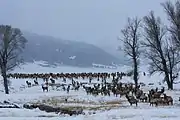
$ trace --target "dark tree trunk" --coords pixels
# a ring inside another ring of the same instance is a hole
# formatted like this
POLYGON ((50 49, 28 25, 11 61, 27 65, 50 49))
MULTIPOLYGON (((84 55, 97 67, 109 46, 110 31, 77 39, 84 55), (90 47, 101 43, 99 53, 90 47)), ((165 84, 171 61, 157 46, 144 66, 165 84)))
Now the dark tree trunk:
POLYGON ((173 90, 173 83, 171 83, 169 76, 169 74, 167 66, 165 59, 162 59, 162 63, 164 68, 165 78, 166 84, 167 82, 168 88, 169 90, 173 90))
POLYGON ((171 81, 170 84, 169 89, 172 90, 174 89, 173 85, 173 81, 171 81))
POLYGON ((135 87, 139 86, 138 85, 138 68, 137 59, 135 58, 133 58, 134 65, 133 78, 135 83, 135 87))
POLYGON ((3 68, 2 71, 2 75, 4 82, 5 94, 9 94, 8 83, 7 76, 5 68, 3 68))
POLYGON ((173 90, 173 82, 170 81, 169 75, 167 71, 165 71, 165 80, 167 84, 169 90, 173 90))
POLYGON ((8 83, 7 76, 5 75, 3 75, 4 82, 5 94, 9 94, 8 83))
POLYGON ((173 90, 173 79, 174 81, 172 70, 171 68, 170 73, 170 83, 168 87, 169 89, 173 90))
MULTIPOLYGON (((160 51, 162 62, 163 67, 165 75, 165 80, 168 86, 168 89, 172 90, 173 88, 173 83, 172 85, 169 77, 169 72, 166 61, 164 57, 162 49, 160 49, 160 51)), ((160 47, 160 42, 159 45, 160 47)))
POLYGON ((173 89, 172 88, 171 81, 170 83, 169 77, 170 76, 166 75, 168 73, 165 73, 165 80, 167 84, 169 90, 173 89))

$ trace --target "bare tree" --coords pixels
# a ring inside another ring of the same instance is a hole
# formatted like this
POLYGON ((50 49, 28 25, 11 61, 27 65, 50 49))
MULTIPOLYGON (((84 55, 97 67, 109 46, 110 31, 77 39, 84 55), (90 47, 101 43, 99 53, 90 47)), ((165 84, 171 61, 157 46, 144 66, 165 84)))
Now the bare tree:
POLYGON ((21 29, 13 28, 8 25, 0 25, 0 58, 0 67, 2 76, 4 80, 5 93, 8 94, 9 94, 8 83, 7 76, 7 72, 12 70, 22 62, 22 60, 20 56, 20 54, 23 50, 25 46, 26 40, 23 36, 20 30, 21 29))
POLYGON ((125 28, 121 30, 122 36, 123 37, 119 39, 123 42, 123 49, 126 55, 128 55, 133 62, 133 77, 136 87, 138 84, 138 67, 140 52, 139 50, 140 36, 139 32, 141 20, 140 21, 137 17, 133 19, 129 18, 128 17, 127 26, 125 26, 125 28))
POLYGON ((178 49, 176 49, 176 48, 172 42, 174 40, 171 38, 169 39, 168 39, 165 46, 166 46, 165 49, 165 54, 168 68, 169 74, 169 78, 171 85, 171 89, 173 89, 173 85, 174 81, 178 76, 180 59, 179 59, 180 57, 180 53, 178 49))
POLYGON ((167 1, 161 4, 163 7, 170 23, 170 26, 167 27, 167 29, 170 33, 170 40, 169 38, 170 44, 168 44, 166 48, 167 48, 166 53, 167 51, 167 57, 169 68, 170 79, 172 84, 173 84, 175 78, 178 77, 179 67, 178 65, 180 61, 180 30, 180 1, 179 0, 175 1, 175 3, 174 5, 172 1, 167 1))
POLYGON ((165 77, 164 81, 165 80, 167 84, 169 89, 173 89, 173 82, 175 77, 174 72, 176 69, 177 65, 179 62, 177 58, 178 56, 179 58, 179 54, 173 46, 171 39, 166 39, 167 37, 166 35, 167 31, 165 26, 163 26, 159 17, 155 17, 153 12, 151 11, 149 15, 144 17, 144 21, 145 25, 144 27, 145 35, 145 41, 141 44, 146 47, 146 56, 150 61, 150 70, 149 68, 150 74, 153 74, 155 72, 159 72, 164 73, 165 77))
POLYGON ((170 23, 170 27, 169 25, 168 30, 170 31, 172 38, 173 42, 179 49, 180 51, 180 0, 177 0, 174 5, 172 2, 173 1, 166 1, 166 2, 161 4, 163 7, 167 15, 168 19, 170 23))

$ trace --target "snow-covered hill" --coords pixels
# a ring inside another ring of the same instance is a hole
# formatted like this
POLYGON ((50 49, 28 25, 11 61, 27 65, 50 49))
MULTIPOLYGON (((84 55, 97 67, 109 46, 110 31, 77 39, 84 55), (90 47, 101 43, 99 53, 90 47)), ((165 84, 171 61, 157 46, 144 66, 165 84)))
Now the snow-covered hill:
POLYGON ((22 55, 25 62, 31 62, 34 60, 38 61, 42 60, 47 62, 51 65, 55 63, 60 63, 64 65, 83 67, 92 67, 92 63, 101 64, 106 65, 113 66, 111 63, 113 62, 117 64, 124 64, 126 63, 124 57, 125 59, 124 55, 121 59, 119 59, 115 56, 114 56, 100 48, 94 45, 82 42, 73 41, 69 40, 65 40, 48 36, 39 35, 34 33, 27 32, 23 32, 25 37, 28 41, 28 42, 22 55))

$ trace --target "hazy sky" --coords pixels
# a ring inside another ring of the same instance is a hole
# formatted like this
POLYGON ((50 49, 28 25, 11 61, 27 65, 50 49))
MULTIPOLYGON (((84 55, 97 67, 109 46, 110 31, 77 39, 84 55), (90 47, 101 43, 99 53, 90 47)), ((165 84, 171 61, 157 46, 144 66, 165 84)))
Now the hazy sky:
POLYGON ((107 46, 108 44, 111 48, 114 43, 117 43, 117 36, 120 35, 120 31, 124 26, 128 16, 143 16, 147 14, 151 10, 155 10, 156 14, 160 16, 165 20, 166 18, 161 7, 160 3, 166 0, 0 0, 0 15, 1 13, 0 22, 2 24, 11 24, 12 26, 19 27, 22 29, 30 31, 41 34, 49 35, 66 39, 83 41, 91 43, 103 44, 107 46))

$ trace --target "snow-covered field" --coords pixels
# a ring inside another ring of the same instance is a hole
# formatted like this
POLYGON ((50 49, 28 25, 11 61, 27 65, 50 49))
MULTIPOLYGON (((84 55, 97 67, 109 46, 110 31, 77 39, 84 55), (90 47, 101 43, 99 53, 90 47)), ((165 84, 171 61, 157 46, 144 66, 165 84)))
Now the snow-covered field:
MULTIPOLYGON (((1 91, 5 90, 2 84, 0 86, 0 102, 6 100, 19 104, 17 105, 22 105, 25 103, 30 102, 37 103, 42 102, 56 106, 73 107, 83 107, 86 114, 84 115, 72 116, 64 115, 60 115, 53 113, 48 113, 41 111, 38 109, 31 110, 23 109, 8 109, 6 108, 0 109, 0 120, 50 120, 100 120, 144 120, 180 120, 180 103, 178 100, 180 93, 179 87, 180 85, 176 84, 174 91, 166 91, 167 95, 173 96, 174 102, 174 106, 163 106, 153 107, 146 103, 139 103, 137 107, 129 105, 124 97, 121 98, 112 96, 103 96, 99 95, 99 96, 86 95, 85 91, 82 88, 78 91, 70 90, 69 94, 65 91, 59 90, 61 91, 53 90, 51 87, 49 92, 42 92, 41 86, 36 86, 28 88, 25 83, 26 79, 11 79, 11 85, 10 89, 12 94, 6 95, 1 91), (64 98, 68 98, 68 103, 64 103, 64 98), (95 114, 92 113, 95 112, 95 114)), ((21 69, 17 68, 14 72, 25 73, 32 73, 39 72, 37 73, 62 72, 108 72, 127 71, 130 69, 124 66, 120 68, 116 69, 79 68, 74 68, 62 66, 63 67, 41 67, 37 64, 29 64, 23 65, 21 69)), ((140 77, 139 82, 145 82, 146 86, 142 88, 146 91, 157 86, 160 87, 164 85, 162 82, 163 77, 157 73, 151 77, 149 75, 145 76, 142 75, 142 71, 148 70, 144 66, 140 68, 140 77), (148 86, 149 83, 154 83, 154 86, 148 86)), ((132 82, 132 78, 124 77, 122 81, 125 82, 132 82)), ((38 81, 43 82, 39 78, 38 81)), ((56 82, 61 82, 61 79, 56 82)), ((77 81, 83 81, 82 79, 77 81)), ((91 82, 97 82, 96 80, 91 82)))

